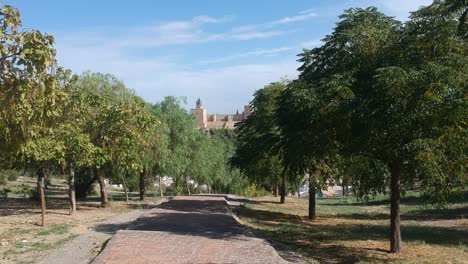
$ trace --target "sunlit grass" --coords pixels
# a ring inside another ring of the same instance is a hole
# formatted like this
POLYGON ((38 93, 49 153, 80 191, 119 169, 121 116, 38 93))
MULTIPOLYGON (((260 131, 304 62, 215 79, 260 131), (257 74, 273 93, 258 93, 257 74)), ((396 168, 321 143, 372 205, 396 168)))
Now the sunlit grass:
POLYGON ((317 200, 317 212, 318 218, 315 222, 307 220, 308 208, 307 200, 303 199, 288 198, 286 204, 279 204, 277 198, 270 197, 258 198, 252 203, 248 203, 236 212, 242 222, 260 232, 281 251, 298 253, 304 256, 304 262, 317 261, 321 263, 365 262, 439 263, 443 262, 462 263, 468 259, 468 222, 466 218, 468 211, 468 201, 463 199, 445 209, 435 209, 426 205, 415 193, 407 193, 401 202, 402 222, 403 252, 399 254, 388 254, 389 244, 389 199, 384 196, 378 196, 366 202, 359 201, 352 197, 336 198, 323 198, 317 200))

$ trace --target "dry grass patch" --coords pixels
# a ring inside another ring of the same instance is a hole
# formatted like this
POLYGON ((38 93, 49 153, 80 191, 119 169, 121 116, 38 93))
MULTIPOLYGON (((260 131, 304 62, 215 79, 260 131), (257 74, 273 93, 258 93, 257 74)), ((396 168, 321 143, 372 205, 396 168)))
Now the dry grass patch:
MULTIPOLYGON (((46 227, 40 227, 41 215, 40 206, 37 201, 12 195, 6 199, 0 199, 0 264, 21 263, 35 263, 51 251, 58 248, 68 241, 86 232, 97 224, 112 216, 127 212, 133 209, 143 208, 159 199, 148 197, 144 203, 132 200, 128 204, 121 200, 121 193, 111 193, 111 197, 114 197, 110 208, 100 208, 100 203, 96 196, 85 200, 78 201, 78 209, 75 215, 69 217, 69 205, 66 196, 67 187, 64 180, 54 179, 47 193, 47 204, 46 227)), ((21 177, 17 182, 8 184, 13 190, 16 185, 27 184, 32 187, 35 183, 33 178, 27 177, 21 177)))

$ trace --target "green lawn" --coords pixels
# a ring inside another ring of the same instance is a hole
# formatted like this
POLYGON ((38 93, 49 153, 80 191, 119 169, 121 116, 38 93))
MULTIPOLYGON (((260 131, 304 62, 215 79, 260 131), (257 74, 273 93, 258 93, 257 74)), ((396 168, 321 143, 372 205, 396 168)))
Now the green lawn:
POLYGON ((252 202, 246 204, 235 212, 241 222, 262 234, 287 258, 291 255, 301 255, 306 263, 318 262, 323 263, 378 263, 382 262, 403 263, 467 263, 468 255, 468 192, 458 194, 459 199, 445 209, 436 209, 426 206, 418 197, 416 193, 409 193, 401 200, 402 222, 403 252, 399 254, 388 254, 389 242, 388 238, 389 230, 389 199, 384 196, 378 196, 366 203, 358 201, 352 197, 338 198, 326 198, 318 199, 317 208, 318 220, 314 222, 307 220, 307 200, 292 198, 287 197, 287 204, 278 204, 279 198, 267 197, 256 199, 252 202))

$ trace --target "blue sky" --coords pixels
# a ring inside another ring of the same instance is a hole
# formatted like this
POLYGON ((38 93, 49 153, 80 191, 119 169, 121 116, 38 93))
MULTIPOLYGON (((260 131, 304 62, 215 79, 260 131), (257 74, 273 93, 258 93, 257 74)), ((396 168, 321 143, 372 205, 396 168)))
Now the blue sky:
POLYGON ((138 94, 150 102, 158 102, 168 95, 185 96, 188 102, 187 108, 193 107, 197 98, 201 98, 209 112, 233 113, 251 100, 253 92, 274 81, 284 78, 296 78, 298 65, 296 55, 304 48, 311 48, 320 44, 320 40, 332 30, 339 14, 346 8, 376 6, 385 13, 404 21, 410 12, 422 5, 430 4, 431 0, 323 0, 311 1, 247 0, 225 1, 213 0, 185 1, 179 0, 165 1, 143 0, 126 1, 94 0, 67 1, 59 0, 36 1, 30 0, 0 1, 20 8, 24 27, 37 29, 55 35, 59 64, 78 73, 88 70, 114 74, 138 94))

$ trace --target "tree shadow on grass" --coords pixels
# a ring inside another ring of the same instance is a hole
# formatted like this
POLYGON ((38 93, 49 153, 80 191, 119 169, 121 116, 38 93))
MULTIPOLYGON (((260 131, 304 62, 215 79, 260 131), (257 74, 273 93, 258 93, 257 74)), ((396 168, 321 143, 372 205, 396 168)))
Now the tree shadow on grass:
MULTIPOLYGON (((322 262, 352 263, 360 260, 372 262, 385 260, 384 249, 380 248, 370 248, 346 247, 339 245, 338 241, 346 241, 350 242, 357 241, 373 240, 384 241, 388 239, 389 235, 389 226, 380 224, 336 224, 332 222, 326 223, 327 219, 316 223, 306 220, 302 217, 283 213, 252 209, 243 207, 236 210, 236 213, 242 218, 251 218, 254 225, 258 227, 257 231, 263 233, 268 241, 279 251, 291 251, 322 262)), ((405 225, 403 222, 402 229, 402 236, 404 241, 423 242, 427 244, 450 246, 468 245, 468 231, 458 230, 442 227, 425 226, 415 225, 405 225)), ((287 254, 283 257, 287 258, 287 254)))
MULTIPOLYGON (((401 216, 401 221, 427 221, 446 220, 465 219, 468 215, 468 206, 460 208, 448 208, 442 209, 428 208, 424 208, 402 213, 401 216)), ((320 215, 320 217, 327 218, 340 218, 345 219, 368 220, 385 220, 389 219, 390 215, 389 213, 340 213, 336 214, 326 214, 320 215)))
MULTIPOLYGON (((346 197, 329 197, 323 198, 318 199, 319 205, 334 206, 371 206, 390 205, 390 201, 388 197, 386 197, 383 199, 377 199, 361 200, 357 200, 356 198, 346 197)), ((402 197, 400 202, 403 204, 409 205, 424 204, 424 200, 423 198, 412 195, 410 196, 402 197)))

